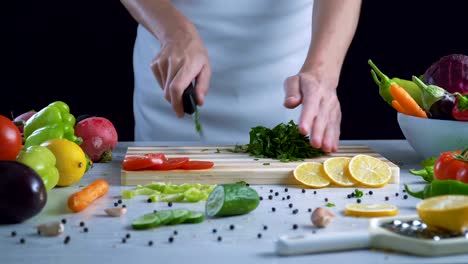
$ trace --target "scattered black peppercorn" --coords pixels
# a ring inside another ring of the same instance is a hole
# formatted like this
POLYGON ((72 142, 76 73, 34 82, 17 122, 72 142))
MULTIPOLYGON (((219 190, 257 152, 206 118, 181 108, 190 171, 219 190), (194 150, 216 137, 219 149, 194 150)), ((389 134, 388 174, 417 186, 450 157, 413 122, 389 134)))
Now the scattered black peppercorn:
POLYGON ((325 198, 324 201, 327 202, 328 202, 328 198, 325 198))
POLYGON ((70 241, 70 236, 66 236, 64 240, 64 244, 68 244, 70 241))
POLYGON ((124 204, 123 203, 122 208, 126 208, 126 205, 124 204))
POLYGON ((81 226, 79 227, 83 227, 85 224, 82 220, 79 225, 81 226))
POLYGON ((317 194, 317 191, 314 190, 313 193, 314 195, 317 194))
POLYGON ((157 213, 157 210, 153 210, 153 213, 157 213))
POLYGON ((408 195, 405 194, 403 197, 403 199, 408 199, 408 195))
POLYGON ((401 191, 404 193, 406 193, 406 190, 404 189, 401 191))
POLYGON ((398 197, 399 195, 398 191, 396 194, 395 192, 395 196, 398 197))
POLYGON ((272 200, 273 198, 272 194, 271 196, 270 194, 268 197, 269 200, 272 200))
POLYGON ((361 203, 361 199, 357 199, 356 201, 357 203, 361 203))
POLYGON ((122 200, 120 199, 116 202, 118 202, 118 204, 122 204, 122 200))
POLYGON ((148 198, 147 201, 148 203, 152 203, 152 202, 151 198, 148 198))
POLYGON ((118 203, 114 203, 114 207, 117 207, 118 205, 118 203))
POLYGON ((302 189, 302 193, 305 193, 307 191, 304 189, 302 189))
POLYGON ((171 207, 172 207, 172 202, 168 202, 168 206, 171 207))
POLYGON ((222 237, 220 236, 218 236, 217 239, 218 241, 222 241, 222 237))
POLYGON ((130 233, 127 233, 126 236, 127 240, 128 239, 131 237, 130 233))
POLYGON ((280 194, 277 192, 275 192, 275 196, 278 196, 280 194))
POLYGON ((272 212, 275 212, 276 211, 275 207, 272 207, 272 212))
POLYGON ((293 226, 292 226, 295 231, 298 227, 298 225, 297 224, 293 224, 293 226))
POLYGON ((263 227, 263 230, 267 230, 268 228, 267 224, 266 226, 265 224, 263 227))
POLYGON ((89 231, 88 227, 86 227, 82 230, 86 233, 89 231))
POLYGON ((289 200, 291 198, 290 195, 287 195, 286 199, 287 198, 289 200))
POLYGON ((122 238, 122 243, 126 243, 126 239, 124 238, 122 238))
POLYGON ((229 228, 231 229, 229 230, 234 230, 235 228, 235 227, 232 223, 229 228))
POLYGON ((213 233, 217 233, 217 229, 213 229, 212 232, 213 233))
POLYGON ((373 195, 373 191, 369 191, 369 195, 373 195))
POLYGON ((294 209, 292 212, 293 214, 297 214, 298 213, 298 209, 294 209))
POLYGON ((261 238, 262 236, 261 232, 260 234, 259 232, 257 235, 257 238, 261 238))
POLYGON ((288 188, 286 188, 285 187, 284 192, 288 192, 288 188))
POLYGON ((263 200, 263 197, 261 196, 258 198, 261 200, 263 200))
POLYGON ((173 233, 174 235, 178 235, 178 231, 176 230, 174 230, 173 233))
POLYGON ((21 244, 24 244, 25 243, 25 239, 23 238, 21 238, 20 241, 21 244))
POLYGON ((11 234, 12 237, 15 237, 17 233, 15 232, 17 231, 12 231, 11 234))
POLYGON ((285 199, 285 197, 282 197, 283 202, 285 199))
POLYGON ((153 241, 150 240, 148 243, 149 246, 152 246, 153 245, 153 241))
POLYGON ((64 218, 61 220, 62 224, 66 224, 67 220, 64 218))
POLYGON ((387 195, 385 198, 385 201, 388 201, 389 199, 389 197, 387 195))
POLYGON ((310 208, 308 208, 308 212, 312 212, 312 209, 310 208))
POLYGON ((288 208, 290 208, 294 207, 293 206, 292 202, 291 204, 290 202, 288 206, 290 207, 288 208))
POLYGON ((174 241, 174 237, 170 236, 168 240, 169 243, 172 243, 174 241))
POLYGON ((349 195, 348 193, 347 198, 350 199, 351 197, 350 193, 349 195))
POLYGON ((270 193, 273 193, 273 189, 270 189, 270 193))
POLYGON ((247 183, 246 182, 246 186, 249 187, 251 185, 247 183))

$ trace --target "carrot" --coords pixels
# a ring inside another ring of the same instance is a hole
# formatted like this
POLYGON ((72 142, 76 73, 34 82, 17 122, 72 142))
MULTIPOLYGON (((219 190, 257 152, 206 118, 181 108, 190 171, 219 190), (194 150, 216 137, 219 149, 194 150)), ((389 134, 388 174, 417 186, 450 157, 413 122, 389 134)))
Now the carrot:
POLYGON ((394 100, 393 99, 391 103, 393 107, 393 108, 397 110, 398 112, 408 115, 410 114, 397 102, 399 101, 394 100))
POLYGON ((401 107, 406 112, 410 115, 422 118, 427 118, 427 114, 425 112, 419 105, 409 94, 406 90, 400 86, 396 84, 392 84, 390 88, 390 91, 392 96, 398 103, 401 107))
POLYGON ((102 179, 98 179, 79 191, 74 193, 69 197, 68 202, 68 207, 74 212, 79 212, 83 210, 89 206, 93 202, 108 192, 109 185, 106 181, 102 179))

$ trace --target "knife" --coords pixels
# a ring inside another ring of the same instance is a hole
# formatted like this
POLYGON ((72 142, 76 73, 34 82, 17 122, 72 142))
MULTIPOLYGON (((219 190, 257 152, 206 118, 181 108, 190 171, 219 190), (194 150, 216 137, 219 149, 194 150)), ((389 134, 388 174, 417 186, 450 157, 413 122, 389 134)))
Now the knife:
POLYGON ((191 82, 188 87, 184 90, 182 97, 183 107, 185 113, 189 115, 190 115, 194 114, 193 118, 195 123, 195 128, 199 135, 203 138, 203 133, 200 122, 199 121, 199 112, 197 106, 197 98, 194 85, 193 86, 193 82, 191 82))

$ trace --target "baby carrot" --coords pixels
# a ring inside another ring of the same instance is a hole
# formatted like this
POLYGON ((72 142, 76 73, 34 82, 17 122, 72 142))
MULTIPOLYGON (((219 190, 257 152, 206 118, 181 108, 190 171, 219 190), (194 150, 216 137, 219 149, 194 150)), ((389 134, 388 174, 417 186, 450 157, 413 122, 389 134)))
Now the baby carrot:
POLYGON ((392 84, 390 88, 390 91, 392 96, 404 110, 406 112, 410 115, 423 118, 427 118, 427 114, 425 112, 418 104, 409 94, 408 92, 398 85, 394 84, 392 84))
POLYGON ((102 179, 98 179, 93 182, 81 190, 72 194, 68 200, 68 207, 74 212, 79 212, 83 210, 89 206, 93 202, 108 192, 109 185, 106 181, 102 179))
POLYGON ((398 112, 408 115, 410 114, 397 102, 399 101, 393 100, 392 100, 391 104, 395 110, 396 109, 398 112))

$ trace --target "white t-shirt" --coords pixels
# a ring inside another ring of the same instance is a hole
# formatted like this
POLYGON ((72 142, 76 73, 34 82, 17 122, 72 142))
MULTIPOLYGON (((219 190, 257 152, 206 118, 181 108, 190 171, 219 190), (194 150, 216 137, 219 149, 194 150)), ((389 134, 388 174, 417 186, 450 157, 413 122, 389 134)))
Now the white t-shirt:
MULTIPOLYGON (((248 144, 250 128, 260 125, 273 127, 282 122, 286 123, 291 120, 298 121, 301 107, 291 110, 283 107, 284 95, 283 83, 287 77, 297 74, 305 60, 310 43, 313 0, 280 1, 262 0, 234 0, 230 1, 200 0, 180 0, 172 2, 196 27, 207 48, 212 70, 212 76, 209 89, 203 106, 199 107, 200 119, 204 134, 204 143, 248 144)), ((150 68, 151 61, 160 51, 160 42, 140 24, 138 28, 134 51, 134 70, 135 84, 134 95, 135 141, 200 141, 200 137, 195 130, 193 117, 187 115, 181 119, 177 118, 170 104, 165 100, 163 92, 150 68)))

